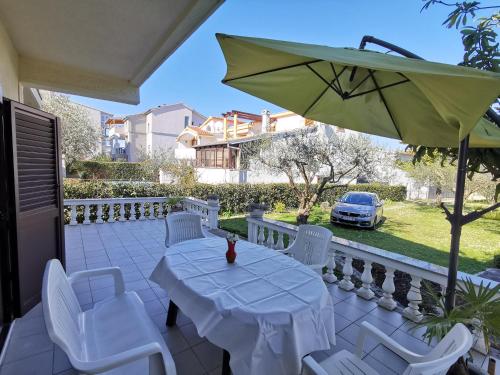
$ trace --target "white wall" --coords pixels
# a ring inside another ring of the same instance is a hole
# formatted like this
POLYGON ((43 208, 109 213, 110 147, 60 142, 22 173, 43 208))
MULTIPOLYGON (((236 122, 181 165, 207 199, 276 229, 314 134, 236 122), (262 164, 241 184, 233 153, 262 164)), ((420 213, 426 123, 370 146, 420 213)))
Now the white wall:
POLYGON ((176 138, 185 129, 185 117, 188 116, 188 127, 193 123, 197 126, 201 124, 205 119, 183 105, 173 105, 154 109, 148 114, 148 118, 151 118, 151 135, 148 134, 150 138, 151 150, 163 150, 174 149, 176 146, 176 138))
POLYGON ((134 162, 137 161, 141 150, 146 151, 146 116, 142 115, 135 115, 127 117, 126 125, 129 133, 127 149, 128 161, 134 162))
MULTIPOLYGON (((210 184, 230 183, 234 184, 249 183, 253 184, 262 183, 288 183, 289 181, 285 174, 276 175, 265 172, 241 170, 234 170, 218 168, 196 168, 199 182, 210 184)), ((298 183, 304 182, 300 178, 295 180, 298 183)))
POLYGON ((295 116, 289 116, 278 118, 277 119, 275 125, 275 131, 277 132, 288 131, 304 127, 305 121, 305 119, 298 115, 293 115, 295 116))
POLYGON ((0 21, 0 85, 3 91, 2 95, 15 100, 19 100, 19 89, 18 66, 18 55, 13 45, 9 36, 2 23, 0 21))

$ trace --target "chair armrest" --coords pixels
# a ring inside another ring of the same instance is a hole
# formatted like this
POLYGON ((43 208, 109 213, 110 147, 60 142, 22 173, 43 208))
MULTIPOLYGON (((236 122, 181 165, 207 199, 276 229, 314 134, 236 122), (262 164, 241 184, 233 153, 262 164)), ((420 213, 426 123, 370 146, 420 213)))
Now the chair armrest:
MULTIPOLYGON (((80 371, 91 374, 97 374, 108 371, 127 364, 143 358, 150 357, 156 354, 157 355, 161 356, 161 365, 167 370, 171 370, 170 362, 165 364, 161 347, 157 342, 153 342, 137 347, 97 360, 87 362, 79 361, 71 361, 73 366, 80 371)), ((154 359, 151 357, 150 361, 154 359)), ((154 364, 158 366, 158 363, 154 364)), ((175 364, 173 368, 175 369, 175 364)))
POLYGON ((327 375, 329 375, 328 374, 324 368, 320 366, 320 364, 311 356, 309 355, 303 358, 303 369, 302 374, 327 375))
POLYGON ((83 271, 79 271, 71 274, 68 278, 71 285, 78 280, 87 277, 107 275, 111 275, 114 279, 115 293, 117 296, 125 292, 125 285, 122 273, 120 267, 108 267, 104 268, 101 268, 83 271))
POLYGON ((371 336, 381 343, 383 345, 393 352, 401 357, 405 360, 410 363, 416 363, 424 361, 424 357, 416 353, 410 351, 398 343, 393 339, 369 323, 365 321, 361 323, 359 335, 357 339, 356 350, 356 355, 361 358, 363 353, 364 342, 367 336, 371 336))

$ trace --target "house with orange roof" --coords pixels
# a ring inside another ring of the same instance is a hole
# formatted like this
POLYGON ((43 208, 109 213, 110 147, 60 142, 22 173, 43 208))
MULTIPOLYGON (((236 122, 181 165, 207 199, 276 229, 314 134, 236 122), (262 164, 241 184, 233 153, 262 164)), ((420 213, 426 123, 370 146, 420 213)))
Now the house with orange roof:
MULTIPOLYGON (((220 116, 210 116, 199 126, 186 127, 176 138, 177 145, 175 151, 176 159, 190 160, 196 166, 199 182, 212 183, 234 183, 287 182, 283 176, 271 176, 251 170, 243 158, 241 151, 243 144, 255 141, 264 136, 288 132, 303 128, 321 124, 289 111, 272 114, 267 110, 263 110, 260 114, 256 114, 235 110, 224 113, 220 116)), ((334 127, 335 131, 344 132, 344 129, 334 127)))

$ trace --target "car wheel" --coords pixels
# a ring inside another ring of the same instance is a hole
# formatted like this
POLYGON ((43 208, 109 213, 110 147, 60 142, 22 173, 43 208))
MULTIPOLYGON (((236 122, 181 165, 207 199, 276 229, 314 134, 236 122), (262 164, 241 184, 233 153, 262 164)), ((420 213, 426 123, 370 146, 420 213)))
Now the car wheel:
POLYGON ((376 216, 374 220, 373 224, 371 228, 373 230, 375 230, 378 222, 378 217, 376 216))

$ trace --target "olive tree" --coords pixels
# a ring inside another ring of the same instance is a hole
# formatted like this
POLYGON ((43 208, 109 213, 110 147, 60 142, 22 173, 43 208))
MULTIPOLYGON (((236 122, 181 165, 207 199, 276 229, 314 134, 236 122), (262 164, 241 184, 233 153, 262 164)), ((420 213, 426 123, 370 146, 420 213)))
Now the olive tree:
POLYGON ((321 200, 322 193, 338 184, 348 184, 360 177, 371 178, 375 175, 380 154, 380 150, 373 145, 367 136, 357 135, 336 134, 330 127, 315 127, 276 135, 245 146, 243 153, 245 157, 252 166, 252 169, 263 170, 274 175, 285 175, 297 198, 298 203, 297 223, 307 223, 312 207, 321 200))
POLYGON ((42 110, 53 114, 60 118, 62 134, 61 140, 62 152, 65 158, 66 165, 69 165, 75 161, 85 159, 94 155, 100 138, 100 133, 98 128, 93 124, 86 110, 81 106, 71 101, 68 95, 49 92, 43 94, 42 101, 42 110))

